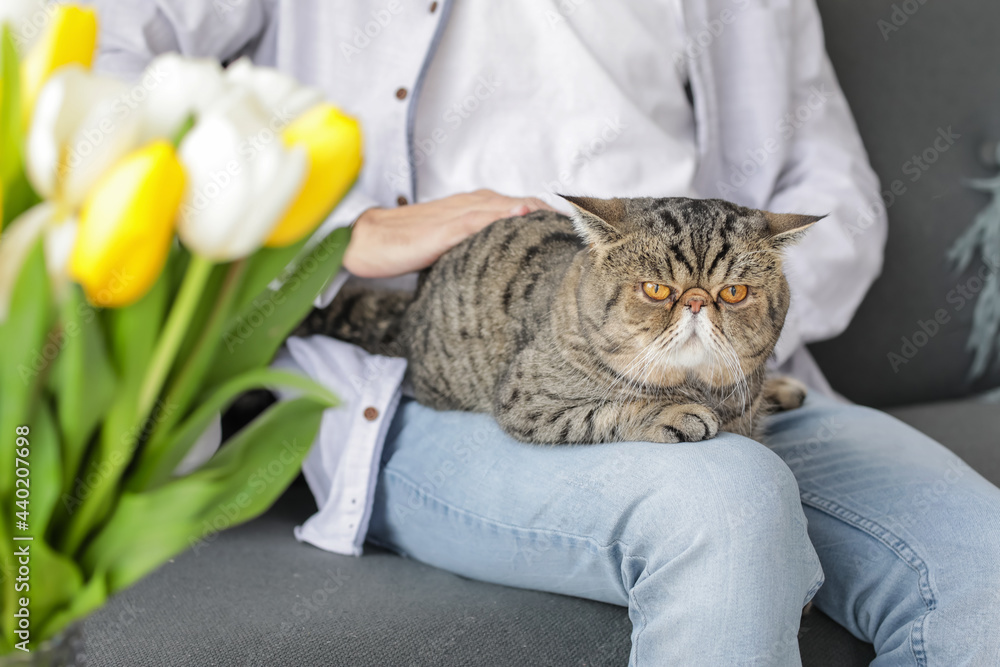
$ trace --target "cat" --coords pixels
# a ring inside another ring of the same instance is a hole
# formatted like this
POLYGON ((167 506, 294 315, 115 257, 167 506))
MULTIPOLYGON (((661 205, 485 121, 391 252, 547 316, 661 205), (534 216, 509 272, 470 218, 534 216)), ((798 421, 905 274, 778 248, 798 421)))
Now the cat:
POLYGON ((525 442, 558 444, 626 441, 695 442, 714 437, 721 429, 760 439, 760 418, 773 409, 792 409, 802 405, 807 389, 793 378, 767 377, 765 366, 778 340, 791 298, 782 269, 782 251, 821 217, 763 212, 716 199, 660 198, 603 199, 565 196, 576 210, 571 217, 545 210, 496 222, 451 249, 420 275, 415 293, 344 288, 326 310, 314 310, 295 334, 324 334, 359 345, 371 353, 408 358, 408 375, 416 400, 435 409, 490 412, 508 435, 525 442))

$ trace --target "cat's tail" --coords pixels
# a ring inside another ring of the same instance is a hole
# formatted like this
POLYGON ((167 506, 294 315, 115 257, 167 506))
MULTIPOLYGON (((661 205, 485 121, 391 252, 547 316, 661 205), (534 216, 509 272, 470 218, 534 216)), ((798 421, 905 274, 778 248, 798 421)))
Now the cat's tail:
POLYGON ((370 353, 388 356, 405 356, 406 351, 401 335, 403 317, 407 308, 414 298, 413 292, 371 289, 360 286, 344 286, 327 308, 313 310, 292 334, 298 336, 325 335, 358 345, 370 353))

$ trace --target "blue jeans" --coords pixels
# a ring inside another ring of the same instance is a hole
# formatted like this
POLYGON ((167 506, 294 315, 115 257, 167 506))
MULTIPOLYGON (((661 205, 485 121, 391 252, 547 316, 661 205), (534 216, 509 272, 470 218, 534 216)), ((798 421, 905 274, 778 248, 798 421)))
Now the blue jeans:
POLYGON ((633 627, 630 665, 800 665, 797 636, 802 606, 810 601, 856 636, 875 644, 878 666, 1000 666, 1000 491, 941 445, 882 412, 811 397, 803 408, 769 418, 769 447, 729 433, 702 443, 673 444, 631 443, 571 446, 542 446, 519 443, 502 432, 491 417, 479 414, 437 412, 405 399, 393 423, 385 447, 369 534, 372 541, 437 567, 487 582, 577 596, 627 606, 633 627))

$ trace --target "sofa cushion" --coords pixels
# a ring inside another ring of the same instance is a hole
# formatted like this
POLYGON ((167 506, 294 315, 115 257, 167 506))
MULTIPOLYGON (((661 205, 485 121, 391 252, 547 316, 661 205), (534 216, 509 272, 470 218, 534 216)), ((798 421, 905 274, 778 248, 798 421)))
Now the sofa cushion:
POLYGON ((625 665, 630 645, 630 623, 624 609, 605 604, 475 582, 369 547, 362 558, 334 555, 295 541, 291 530, 316 508, 306 486, 296 483, 270 512, 246 525, 219 534, 215 540, 179 556, 115 600, 86 623, 85 636, 90 666, 105 667, 240 665, 271 667, 278 665, 342 665, 383 667, 387 665, 572 664, 625 665))
POLYGON ((933 404, 901 407, 887 410, 891 414, 946 445, 974 469, 996 485, 1000 485, 1000 404, 980 400, 969 399, 933 404))
POLYGON ((955 398, 1000 385, 1000 365, 995 365, 988 378, 972 384, 965 379, 972 358, 965 349, 973 311, 972 303, 961 295, 981 263, 959 276, 945 262, 945 251, 986 204, 988 197, 963 185, 963 179, 994 173, 979 164, 979 149, 986 140, 1000 138, 1000 45, 996 28, 1000 23, 1000 3, 975 0, 928 1, 924 0, 818 0, 824 23, 828 50, 883 188, 890 193, 895 181, 897 193, 887 196, 890 229, 884 270, 846 332, 835 340, 811 347, 833 386, 856 402, 880 407, 955 398), (913 357, 892 367, 888 354, 913 357), (950 130, 960 136, 951 144, 938 138, 950 130), (936 313, 944 323, 935 325, 936 313))

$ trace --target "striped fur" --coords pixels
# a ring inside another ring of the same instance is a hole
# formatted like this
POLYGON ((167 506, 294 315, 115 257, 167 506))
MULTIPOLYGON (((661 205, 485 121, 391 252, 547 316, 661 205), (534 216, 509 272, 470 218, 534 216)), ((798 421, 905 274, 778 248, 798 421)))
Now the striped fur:
POLYGON ((777 342, 789 304, 789 290, 782 272, 781 250, 818 218, 765 213, 719 200, 665 199, 598 199, 566 197, 578 208, 572 219, 546 210, 497 222, 455 247, 422 274, 415 294, 344 290, 326 311, 314 311, 298 333, 325 333, 360 345, 370 352, 407 357, 414 394, 422 403, 438 409, 491 412, 508 434, 524 441, 542 443, 589 443, 613 441, 696 441, 712 437, 721 429, 752 436, 770 401, 780 408, 795 407, 804 397, 804 388, 793 382, 765 377, 765 364, 777 342), (717 298, 722 287, 748 284, 749 297, 732 306, 717 298), (641 292, 645 280, 671 286, 672 297, 657 303, 641 292), (684 307, 683 296, 707 292, 699 314, 684 307))

